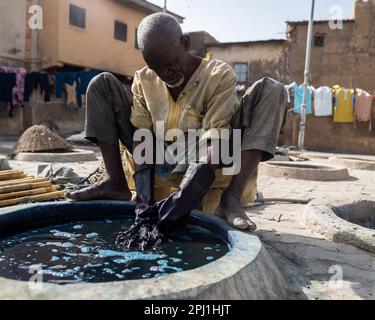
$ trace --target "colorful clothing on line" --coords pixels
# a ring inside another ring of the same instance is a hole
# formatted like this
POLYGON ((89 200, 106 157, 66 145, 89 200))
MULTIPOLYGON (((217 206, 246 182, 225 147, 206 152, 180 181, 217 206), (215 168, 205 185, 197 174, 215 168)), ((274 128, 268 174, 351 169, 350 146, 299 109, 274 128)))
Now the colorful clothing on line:
POLYGON ((44 101, 50 101, 50 86, 49 75, 44 73, 35 72, 31 72, 33 73, 26 74, 25 81, 24 95, 24 99, 22 99, 26 102, 30 102, 29 101, 34 89, 38 89, 38 87, 40 88, 40 92, 45 94, 44 95, 44 101))
POLYGON ((75 82, 76 84, 76 103, 80 109, 82 106, 82 95, 86 95, 87 88, 90 82, 94 77, 100 73, 99 71, 94 70, 90 71, 68 72, 60 72, 56 74, 56 98, 62 98, 62 93, 64 89, 66 84, 72 87, 75 82))
MULTIPOLYGON (((298 85, 297 83, 293 83, 288 87, 294 90, 294 103, 293 112, 301 114, 302 108, 303 98, 303 94, 304 90, 303 85, 298 85)), ((310 86, 307 91, 306 102, 306 114, 312 114, 312 90, 310 86)))
POLYGON ((361 89, 356 89, 355 106, 354 110, 355 114, 355 120, 361 122, 366 122, 371 121, 371 110, 373 98, 369 93, 361 89))
POLYGON ((347 89, 343 88, 338 85, 333 87, 335 96, 336 97, 336 101, 334 109, 334 122, 341 123, 350 123, 354 122, 354 110, 353 106, 354 90, 352 89, 347 89))
POLYGON ((331 116, 332 114, 333 105, 332 100, 333 96, 332 93, 332 89, 326 86, 316 89, 314 89, 314 115, 317 116, 331 116))
POLYGON ((8 111, 10 117, 11 115, 12 117, 13 99, 13 89, 16 85, 17 84, 16 79, 16 74, 14 73, 0 73, 0 101, 7 103, 10 107, 8 111))
POLYGON ((4 66, 0 66, 0 72, 8 73, 12 73, 16 74, 16 85, 13 89, 13 105, 17 105, 18 104, 22 106, 23 108, 24 104, 24 99, 23 101, 24 95, 24 91, 25 77, 27 72, 25 68, 16 68, 4 66))

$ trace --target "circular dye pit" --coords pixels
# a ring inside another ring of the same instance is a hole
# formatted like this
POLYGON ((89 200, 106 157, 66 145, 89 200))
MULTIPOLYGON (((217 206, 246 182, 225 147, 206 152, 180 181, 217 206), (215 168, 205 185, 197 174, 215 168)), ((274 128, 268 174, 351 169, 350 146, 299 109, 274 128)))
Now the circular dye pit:
POLYGON ((93 283, 152 278, 185 271, 197 268, 220 258, 229 252, 229 245, 221 237, 206 229, 197 226, 189 225, 183 230, 171 235, 167 242, 157 249, 148 252, 122 251, 114 243, 119 232, 129 228, 133 222, 132 218, 126 219, 110 219, 95 221, 84 221, 40 228, 5 238, 0 240, 0 276, 10 279, 28 281, 31 273, 37 271, 41 276, 42 281, 50 283, 65 284, 86 282, 93 283))
POLYGON ((328 161, 329 164, 336 165, 344 166, 353 169, 360 170, 364 170, 375 171, 375 162, 374 158, 370 159, 370 158, 344 157, 330 157, 328 161))
POLYGON ((186 229, 172 234, 168 242, 156 249, 148 252, 120 251, 115 245, 115 238, 122 227, 129 227, 134 218, 134 203, 116 201, 64 202, 66 201, 23 205, 0 209, 0 299, 45 299, 92 300, 185 299, 219 299, 283 299, 287 297, 286 282, 272 259, 256 235, 235 230, 228 226, 224 220, 214 216, 195 211, 191 215, 186 229), (38 286, 32 286, 36 280, 38 286))
POLYGON ((306 225, 314 231, 318 232, 330 239, 336 242, 349 244, 368 251, 375 252, 375 201, 369 200, 355 200, 337 201, 333 203, 325 202, 316 200, 309 204, 304 211, 306 225))
POLYGON ((275 161, 276 162, 272 162, 264 163, 260 166, 260 174, 262 174, 274 177, 281 177, 293 179, 309 180, 320 181, 332 181, 345 180, 350 177, 347 168, 343 167, 335 166, 328 166, 319 164, 309 163, 308 164, 304 163, 275 161))
POLYGON ((94 151, 76 149, 72 152, 37 152, 31 153, 22 152, 17 154, 13 159, 19 161, 38 162, 45 162, 50 163, 48 162, 66 163, 88 161, 98 161, 94 151))

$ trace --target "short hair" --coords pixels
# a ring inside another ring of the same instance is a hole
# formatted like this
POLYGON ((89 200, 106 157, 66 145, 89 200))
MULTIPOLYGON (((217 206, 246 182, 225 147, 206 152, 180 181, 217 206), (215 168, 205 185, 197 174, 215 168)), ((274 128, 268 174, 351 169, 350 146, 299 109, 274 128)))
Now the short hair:
POLYGON ((172 16, 168 14, 162 13, 156 13, 151 15, 150 15, 143 19, 138 29, 138 35, 137 33, 139 47, 142 52, 146 52, 152 44, 156 41, 160 39, 160 37, 167 38, 170 40, 171 44, 177 46, 179 45, 183 35, 183 32, 181 27, 177 20, 172 16))

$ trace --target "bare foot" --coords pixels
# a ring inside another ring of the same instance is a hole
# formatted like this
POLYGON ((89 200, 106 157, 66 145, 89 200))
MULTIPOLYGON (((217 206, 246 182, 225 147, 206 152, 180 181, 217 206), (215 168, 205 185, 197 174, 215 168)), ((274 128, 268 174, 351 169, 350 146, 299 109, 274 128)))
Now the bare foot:
POLYGON ((249 219, 245 211, 241 206, 241 202, 236 196, 232 195, 226 195, 224 194, 221 200, 220 206, 216 211, 216 215, 226 219, 229 225, 233 226, 234 228, 242 230, 255 231, 257 228, 256 224, 249 219))
POLYGON ((75 201, 96 200, 119 200, 130 201, 132 198, 132 194, 127 185, 124 181, 120 182, 112 180, 108 178, 94 185, 79 191, 73 192, 67 192, 65 195, 67 198, 75 201))

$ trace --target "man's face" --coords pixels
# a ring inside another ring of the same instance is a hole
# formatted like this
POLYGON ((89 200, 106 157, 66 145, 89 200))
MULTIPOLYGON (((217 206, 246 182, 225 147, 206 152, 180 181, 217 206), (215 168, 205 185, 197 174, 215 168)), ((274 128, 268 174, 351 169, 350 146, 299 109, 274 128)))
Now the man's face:
POLYGON ((158 43, 151 48, 148 52, 143 54, 145 60, 149 68, 153 70, 166 85, 171 88, 178 88, 184 84, 187 71, 188 55, 189 50, 182 40, 179 46, 175 46, 162 39, 158 43))

